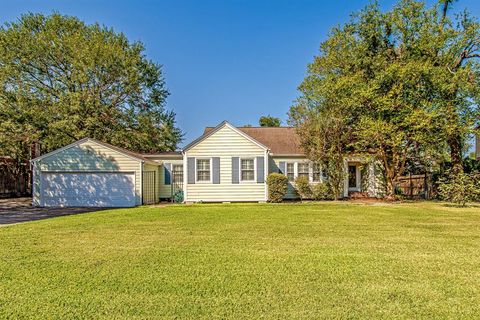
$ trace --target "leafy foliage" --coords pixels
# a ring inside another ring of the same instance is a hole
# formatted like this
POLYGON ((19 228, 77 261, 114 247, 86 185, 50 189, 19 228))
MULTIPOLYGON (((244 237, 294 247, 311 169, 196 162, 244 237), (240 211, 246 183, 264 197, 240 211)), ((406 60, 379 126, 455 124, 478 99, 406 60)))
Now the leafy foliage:
POLYGON ((342 119, 324 110, 309 110, 303 109, 301 111, 297 109, 291 111, 291 116, 301 116, 301 119, 290 119, 296 125, 302 147, 309 159, 316 163, 319 163, 328 174, 328 182, 333 193, 334 198, 338 199, 342 197, 344 185, 344 180, 346 176, 344 165, 344 155, 346 151, 345 147, 348 142, 348 134, 346 125, 342 119))
POLYGON ((476 172, 468 174, 468 173, 451 171, 446 177, 440 179, 438 188, 440 197, 444 200, 464 206, 469 202, 480 201, 480 173, 476 172))
POLYGON ((307 199, 311 199, 312 197, 312 189, 310 185, 308 177, 302 176, 300 176, 295 179, 295 188, 301 199, 302 200, 307 199))
POLYGON ((267 176, 268 196, 269 202, 273 202, 275 203, 282 202, 284 197, 286 194, 288 187, 288 180, 286 176, 282 174, 278 173, 272 173, 267 176))
POLYGON ((88 25, 76 18, 55 14, 47 16, 40 14, 25 14, 18 21, 5 24, 0 31, 0 153, 28 160, 28 149, 34 141, 39 141, 45 153, 84 137, 91 137, 139 152, 149 152, 175 149, 182 136, 181 131, 175 127, 175 113, 165 110, 165 102, 168 95, 160 66, 145 57, 143 44, 129 42, 125 35, 96 24, 88 25))
POLYGON ((330 159, 329 154, 345 154, 351 152, 374 155, 381 161, 385 178, 387 195, 393 195, 394 180, 403 173, 408 162, 423 162, 427 164, 444 160, 445 147, 449 147, 452 160, 460 161, 463 143, 478 115, 477 101, 479 97, 480 66, 472 60, 478 56, 480 40, 479 24, 465 13, 453 22, 446 15, 450 1, 446 1, 442 13, 437 6, 427 9, 422 1, 402 0, 389 12, 381 12, 378 3, 373 3, 354 16, 347 24, 333 29, 328 39, 320 45, 320 53, 308 67, 308 74, 300 86, 301 95, 289 112, 290 122, 298 127, 303 144, 313 160, 330 159), (335 119, 341 135, 326 135, 322 138, 308 132, 326 133, 327 129, 318 117, 335 119), (334 153, 321 152, 315 156, 307 149, 316 146, 332 146, 336 144, 340 145, 334 153), (325 140, 318 144, 319 139, 325 140))
POLYGON ((330 188, 327 182, 319 182, 317 183, 312 185, 311 190, 312 188, 312 198, 315 200, 328 200, 333 198, 333 196, 330 188))
POLYGON ((275 117, 268 115, 269 116, 264 116, 260 117, 259 121, 259 125, 262 127, 279 127, 281 126, 281 122, 280 118, 275 117))

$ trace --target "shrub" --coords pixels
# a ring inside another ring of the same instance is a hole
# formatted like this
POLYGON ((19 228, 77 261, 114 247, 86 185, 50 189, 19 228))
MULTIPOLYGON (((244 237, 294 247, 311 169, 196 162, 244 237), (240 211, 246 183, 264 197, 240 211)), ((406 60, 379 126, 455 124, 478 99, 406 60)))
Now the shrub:
POLYGON ((287 192, 288 184, 288 180, 286 176, 282 174, 278 173, 273 173, 268 175, 267 180, 268 192, 268 196, 269 202, 282 202, 283 198, 287 192))
POLYGON ((309 181, 308 177, 302 176, 295 178, 295 188, 300 197, 301 200, 308 199, 312 198, 312 189, 309 183, 309 181))
POLYGON ((332 199, 332 193, 327 183, 323 182, 319 182, 319 183, 313 185, 312 188, 312 196, 314 200, 323 200, 332 199))
POLYGON ((174 202, 177 203, 182 203, 184 200, 184 194, 182 190, 178 190, 174 193, 173 198, 174 202))
POLYGON ((473 173, 469 174, 465 173, 448 173, 446 177, 439 179, 438 191, 440 196, 443 200, 458 204, 465 206, 467 202, 480 201, 480 179, 478 173, 473 173))

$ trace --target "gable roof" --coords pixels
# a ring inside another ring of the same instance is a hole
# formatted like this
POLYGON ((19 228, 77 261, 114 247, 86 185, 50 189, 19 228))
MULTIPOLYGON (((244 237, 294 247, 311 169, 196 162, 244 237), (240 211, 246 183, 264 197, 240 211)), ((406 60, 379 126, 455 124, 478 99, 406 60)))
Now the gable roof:
POLYGON ((158 163, 150 160, 145 157, 141 154, 119 147, 91 138, 84 138, 75 142, 63 147, 33 159, 30 161, 37 161, 51 156, 60 152, 81 144, 85 142, 89 141, 107 148, 125 155, 135 160, 136 160, 158 165, 158 163))
POLYGON ((183 151, 186 151, 190 149, 213 134, 218 131, 222 128, 226 126, 255 144, 261 148, 265 150, 268 150, 269 148, 251 136, 244 132, 240 130, 236 127, 232 125, 227 121, 222 121, 220 124, 215 127, 206 127, 211 129, 209 131, 205 130, 203 135, 193 141, 184 148, 183 151))
MULTIPOLYGON (((236 127, 237 129, 246 134, 267 147, 271 152, 272 154, 279 155, 291 155, 289 156, 298 155, 304 155, 304 153, 300 146, 300 140, 294 127, 236 127)), ((206 127, 204 131, 204 136, 210 133, 214 128, 210 127, 206 127)))

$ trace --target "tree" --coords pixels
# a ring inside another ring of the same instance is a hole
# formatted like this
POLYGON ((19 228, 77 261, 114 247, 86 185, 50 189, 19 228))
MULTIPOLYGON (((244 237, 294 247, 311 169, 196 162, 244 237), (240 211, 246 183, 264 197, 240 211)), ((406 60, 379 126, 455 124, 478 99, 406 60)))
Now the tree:
MULTIPOLYGON (((300 86, 301 95, 289 113, 289 121, 298 127, 305 146, 319 138, 306 135, 304 127, 318 127, 318 116, 335 119, 345 138, 331 134, 325 135, 323 145, 341 144, 334 154, 340 159, 339 154, 356 153, 375 156, 381 163, 385 177, 387 196, 393 196, 395 179, 404 173, 407 161, 421 158, 440 157, 449 141, 448 128, 454 122, 456 129, 467 122, 466 113, 456 112, 455 121, 446 122, 443 89, 450 87, 444 77, 447 67, 440 63, 436 55, 450 45, 441 38, 437 6, 427 10, 422 2, 403 0, 390 12, 382 13, 377 3, 373 3, 354 16, 346 25, 333 29, 328 39, 320 45, 320 53, 308 67, 308 74, 300 86)), ((311 157, 317 161, 330 158, 324 154, 311 157)), ((320 132, 325 132, 324 123, 320 132)))
POLYGON ((260 117, 259 121, 259 125, 262 127, 279 127, 281 126, 281 122, 280 118, 275 117, 268 115, 269 116, 264 116, 260 117))
POLYGON ((291 123, 297 126, 297 130, 301 145, 307 156, 312 161, 321 165, 323 171, 327 173, 329 187, 332 191, 334 199, 337 200, 343 196, 344 180, 346 175, 345 170, 344 157, 348 136, 344 120, 330 113, 320 111, 316 109, 310 110, 303 109, 301 103, 295 111, 292 107, 291 114, 291 123), (303 117, 301 119, 295 116, 303 117))
POLYGON ((430 38, 432 49, 427 56, 434 62, 437 81, 436 87, 438 102, 438 107, 443 115, 443 125, 445 138, 450 150, 450 158, 454 172, 461 172, 463 155, 467 148, 468 135, 472 132, 475 121, 479 119, 478 107, 480 92, 479 86, 480 66, 478 62, 480 55, 480 25, 477 19, 471 17, 467 10, 450 20, 449 15, 454 0, 441 0, 439 3, 441 10, 440 18, 427 22, 437 28, 431 28, 432 34, 430 38))
POLYGON ((5 24, 0 31, 0 154, 27 160, 29 147, 33 142, 40 141, 43 152, 47 152, 84 137, 91 137, 139 152, 149 152, 175 149, 183 134, 175 125, 175 113, 165 110, 165 102, 168 95, 160 66, 145 57, 143 44, 130 41, 122 34, 97 24, 88 25, 76 18, 55 14, 50 15, 32 14, 23 15, 18 21, 5 24))

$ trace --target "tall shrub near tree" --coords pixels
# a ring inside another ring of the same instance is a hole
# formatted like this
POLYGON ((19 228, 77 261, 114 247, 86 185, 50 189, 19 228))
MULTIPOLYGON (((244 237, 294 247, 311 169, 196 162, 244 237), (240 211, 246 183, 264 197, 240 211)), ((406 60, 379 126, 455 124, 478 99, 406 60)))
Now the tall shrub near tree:
POLYGON ((319 136, 306 132, 326 132, 324 117, 334 119, 339 127, 343 127, 341 136, 331 134, 324 137, 321 145, 341 144, 335 154, 340 160, 340 153, 344 155, 350 152, 373 155, 379 160, 384 170, 387 196, 393 196, 395 180, 404 173, 407 161, 422 158, 434 158, 441 161, 445 150, 449 147, 451 160, 456 163, 461 161, 461 149, 478 111, 474 103, 478 97, 478 65, 468 60, 475 58, 476 42, 479 38, 477 22, 466 16, 460 19, 460 26, 456 27, 443 12, 448 12, 448 4, 426 8, 422 1, 405 0, 399 2, 392 11, 382 12, 377 3, 373 3, 354 16, 347 24, 333 29, 329 37, 320 47, 320 53, 308 67, 307 76, 299 87, 301 95, 289 112, 290 122, 298 127, 303 144, 312 160, 321 162, 328 158, 325 153, 312 155, 309 149, 318 144, 319 136), (461 68, 456 71, 451 71, 451 64, 457 50, 463 51, 470 38, 468 58, 461 62, 461 68), (452 141, 452 137, 459 137, 460 151, 452 141), (450 100, 444 98, 455 87, 455 93, 450 100))
POLYGON ((160 65, 146 58, 143 45, 138 42, 130 42, 123 34, 97 24, 88 25, 76 18, 57 14, 47 16, 40 14, 26 14, 17 21, 6 24, 0 28, 0 154, 24 159, 28 157, 29 146, 35 141, 40 141, 43 152, 47 152, 84 137, 91 137, 139 152, 174 150, 183 135, 175 124, 175 113, 164 108, 168 94, 160 65))

